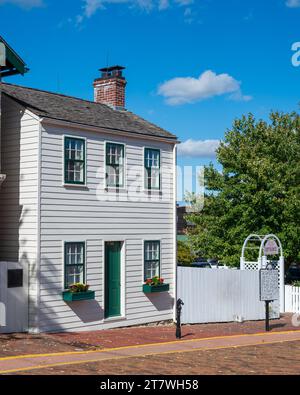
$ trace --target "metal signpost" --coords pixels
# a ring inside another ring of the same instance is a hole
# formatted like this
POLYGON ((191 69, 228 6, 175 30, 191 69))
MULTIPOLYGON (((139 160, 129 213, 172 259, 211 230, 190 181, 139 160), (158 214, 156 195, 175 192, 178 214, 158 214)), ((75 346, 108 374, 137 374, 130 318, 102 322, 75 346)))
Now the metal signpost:
POLYGON ((272 265, 268 265, 266 269, 260 270, 260 300, 265 302, 266 314, 266 332, 270 331, 270 324, 269 311, 270 303, 276 300, 279 300, 278 272, 278 270, 273 270, 272 265))

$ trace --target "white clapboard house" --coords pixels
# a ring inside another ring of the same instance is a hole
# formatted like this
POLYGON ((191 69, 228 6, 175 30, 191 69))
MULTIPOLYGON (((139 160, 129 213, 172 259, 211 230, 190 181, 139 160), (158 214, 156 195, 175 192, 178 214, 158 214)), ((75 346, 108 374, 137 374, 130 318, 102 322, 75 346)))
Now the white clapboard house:
POLYGON ((0 191, 0 300, 1 332, 28 331, 33 332, 94 330, 148 323, 172 319, 175 293, 176 253, 176 136, 125 110, 125 80, 121 66, 101 69, 102 76, 94 81, 95 102, 34 89, 2 83, 1 173, 7 175, 0 191), (75 282, 88 284, 90 292, 81 300, 69 300, 68 287, 75 282), (144 286, 144 280, 157 275, 162 277, 166 286, 159 292, 150 293, 144 286))

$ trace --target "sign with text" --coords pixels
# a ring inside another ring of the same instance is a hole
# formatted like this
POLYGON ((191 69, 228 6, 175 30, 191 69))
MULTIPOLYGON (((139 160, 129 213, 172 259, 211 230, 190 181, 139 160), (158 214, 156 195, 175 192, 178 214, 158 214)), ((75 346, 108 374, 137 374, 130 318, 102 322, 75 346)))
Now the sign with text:
POLYGON ((276 241, 273 239, 269 239, 266 243, 264 247, 264 255, 267 256, 277 255, 279 252, 279 248, 276 241))
POLYGON ((274 270, 262 269, 264 270, 260 270, 260 300, 263 301, 274 301, 279 299, 279 286, 278 282, 279 278, 279 274, 278 270, 274 270))

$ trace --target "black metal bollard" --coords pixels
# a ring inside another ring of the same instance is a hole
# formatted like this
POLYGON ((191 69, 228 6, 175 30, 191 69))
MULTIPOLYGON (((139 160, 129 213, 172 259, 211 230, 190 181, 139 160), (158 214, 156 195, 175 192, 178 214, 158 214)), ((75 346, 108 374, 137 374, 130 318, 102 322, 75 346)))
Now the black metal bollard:
POLYGON ((181 339, 181 315, 182 307, 184 304, 182 300, 180 299, 178 299, 176 305, 176 337, 177 339, 181 339))

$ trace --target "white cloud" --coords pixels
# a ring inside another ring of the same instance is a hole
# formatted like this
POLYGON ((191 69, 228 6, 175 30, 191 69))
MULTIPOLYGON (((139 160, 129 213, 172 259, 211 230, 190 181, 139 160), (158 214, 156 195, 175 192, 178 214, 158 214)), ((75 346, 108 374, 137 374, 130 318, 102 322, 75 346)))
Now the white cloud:
POLYGON ((84 8, 84 13, 87 18, 91 17, 97 10, 103 7, 102 0, 87 0, 85 5, 84 8))
POLYGON ((44 4, 43 0, 0 0, 0 5, 7 4, 11 4, 19 6, 23 8, 27 8, 42 7, 44 4))
POLYGON ((300 8, 300 0, 287 0, 286 2, 286 6, 290 8, 300 8))
POLYGON ((168 8, 169 8, 170 4, 169 0, 159 0, 159 4, 158 6, 159 10, 164 10, 168 8))
POLYGON ((229 98, 236 100, 250 100, 251 96, 243 96, 240 87, 241 83, 228 74, 217 74, 211 70, 207 70, 198 77, 200 78, 186 77, 178 77, 165 82, 158 87, 158 94, 162 95, 166 99, 166 103, 170 105, 178 105, 187 103, 191 103, 209 98, 226 94, 232 94, 229 98))
POLYGON ((191 5, 195 0, 83 0, 83 7, 82 5, 83 12, 76 17, 78 24, 82 23, 85 19, 92 17, 99 9, 104 9, 110 5, 117 4, 125 4, 131 8, 138 8, 144 11, 149 12, 153 10, 163 11, 168 9, 174 6, 181 6, 185 7, 191 5))
POLYGON ((194 0, 175 0, 176 3, 182 6, 185 6, 190 5, 194 3, 194 0))
POLYGON ((216 155, 216 149, 218 148, 220 144, 220 140, 197 140, 189 139, 183 143, 178 145, 178 155, 183 157, 204 158, 214 158, 216 155))

